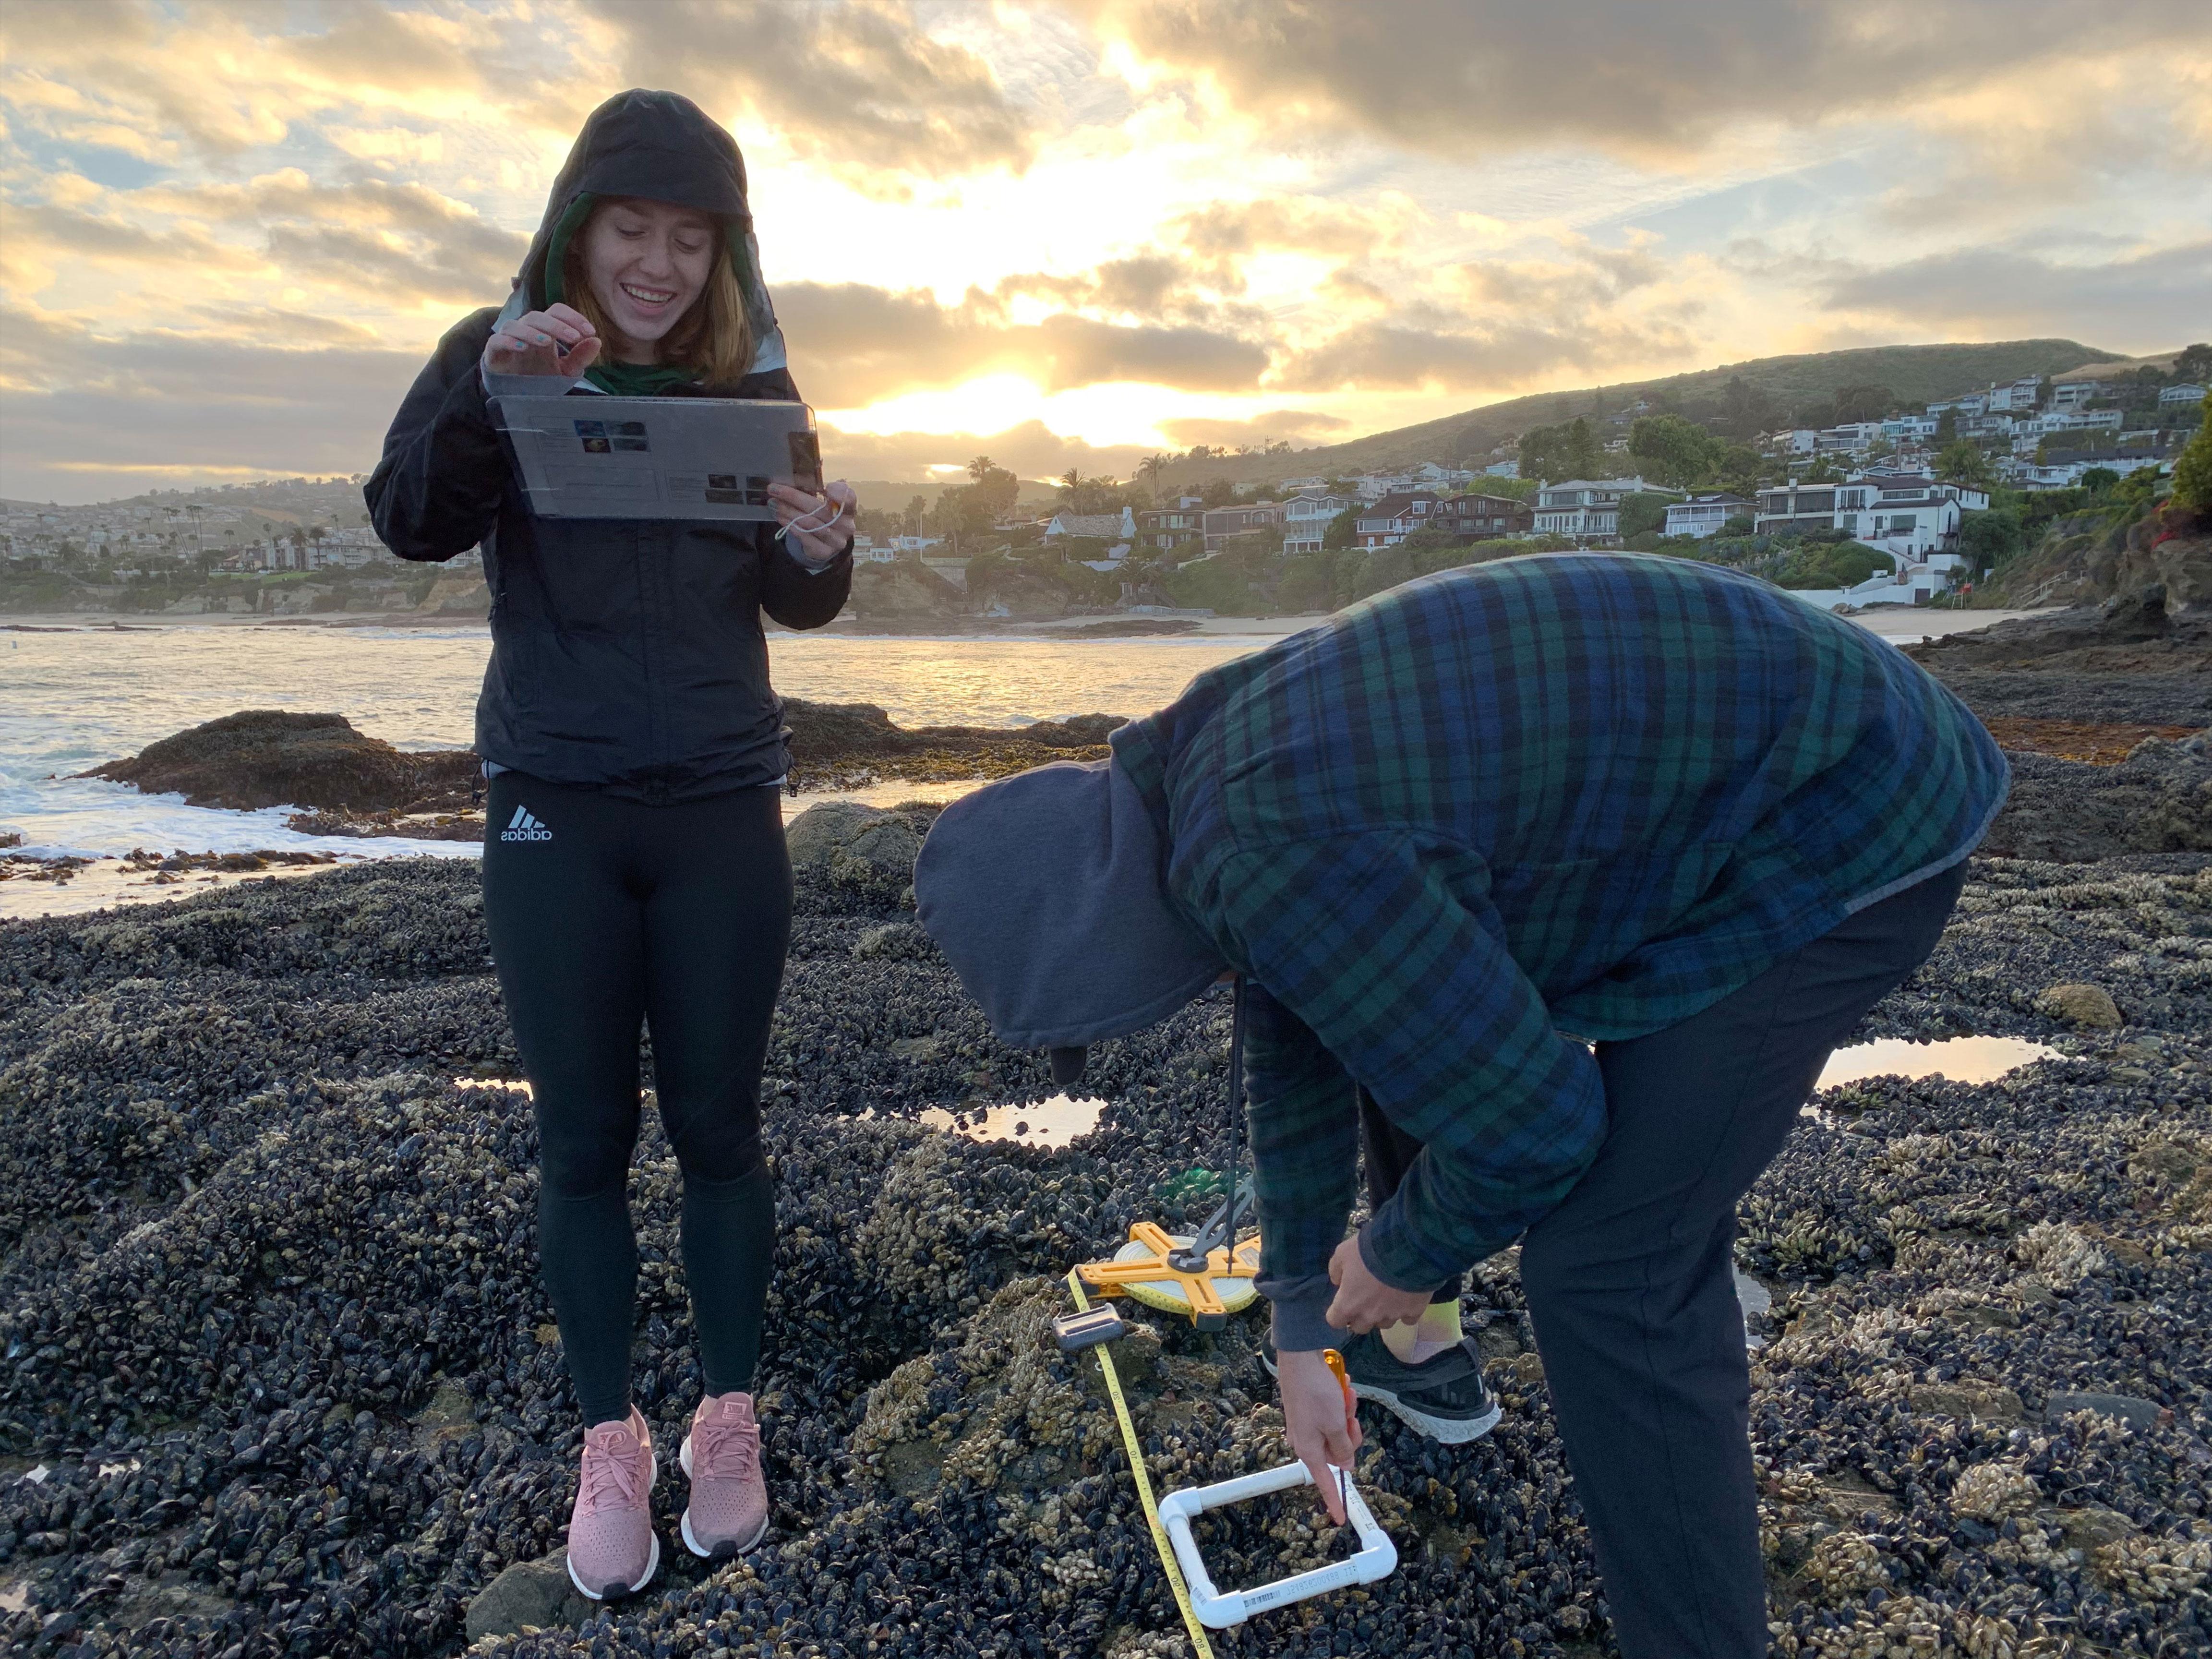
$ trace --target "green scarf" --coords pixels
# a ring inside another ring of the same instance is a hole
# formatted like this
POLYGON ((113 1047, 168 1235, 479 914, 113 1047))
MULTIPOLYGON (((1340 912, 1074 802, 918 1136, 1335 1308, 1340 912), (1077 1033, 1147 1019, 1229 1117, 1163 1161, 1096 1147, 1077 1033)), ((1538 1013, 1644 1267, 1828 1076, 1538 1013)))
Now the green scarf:
MULTIPOLYGON (((699 376, 692 368, 675 365, 623 363, 603 357, 586 369, 583 377, 605 392, 618 397, 659 397, 697 383, 699 376)), ((563 299, 563 270, 567 245, 588 216, 597 197, 589 192, 580 192, 561 217, 548 244, 542 275, 548 307, 563 299)), ((733 239, 743 237, 742 227, 730 232, 733 239)))

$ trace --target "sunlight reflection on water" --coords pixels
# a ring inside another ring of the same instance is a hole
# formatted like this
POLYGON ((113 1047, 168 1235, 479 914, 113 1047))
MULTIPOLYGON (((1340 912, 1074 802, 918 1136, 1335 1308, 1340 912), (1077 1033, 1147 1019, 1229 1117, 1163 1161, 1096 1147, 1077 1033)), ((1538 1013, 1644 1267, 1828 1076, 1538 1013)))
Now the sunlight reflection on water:
POLYGON ((957 1133, 979 1141, 1018 1140, 1024 1144, 1061 1147, 1095 1130, 1106 1103, 1101 1099, 1079 1099, 1062 1093, 1040 1102, 1022 1105, 994 1106, 965 1113, 965 1127, 954 1113, 934 1108, 918 1114, 919 1121, 930 1127, 957 1133))
POLYGON ((2034 1061, 2061 1057, 2060 1050, 2014 1036, 1972 1036, 1927 1042, 1887 1037, 1835 1051, 1815 1086, 1826 1089, 1878 1076, 1899 1075, 1916 1079, 1938 1076, 1960 1084, 1990 1083, 2034 1061))

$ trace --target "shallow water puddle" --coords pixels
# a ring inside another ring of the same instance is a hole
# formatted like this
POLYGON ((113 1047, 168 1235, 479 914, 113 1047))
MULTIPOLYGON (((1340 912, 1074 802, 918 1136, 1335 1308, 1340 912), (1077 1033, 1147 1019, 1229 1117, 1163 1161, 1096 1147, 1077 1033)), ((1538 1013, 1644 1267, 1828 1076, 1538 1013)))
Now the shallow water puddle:
POLYGON ((1901 1075, 1913 1080, 1939 1076, 1953 1082, 1976 1084, 1991 1082, 2035 1061, 2062 1057, 2058 1049, 2014 1036, 1974 1036, 1924 1042, 1888 1037, 1840 1049, 1832 1054, 1815 1087, 1822 1090, 1878 1076, 1901 1075))
POLYGON ((1017 1140, 1028 1145, 1062 1147, 1095 1130, 1107 1103, 1098 1099, 1079 1099, 1063 1093, 1039 1102, 1021 1105, 996 1106, 958 1115, 939 1109, 927 1109, 918 1115, 918 1121, 929 1127, 954 1133, 978 1141, 1017 1140))

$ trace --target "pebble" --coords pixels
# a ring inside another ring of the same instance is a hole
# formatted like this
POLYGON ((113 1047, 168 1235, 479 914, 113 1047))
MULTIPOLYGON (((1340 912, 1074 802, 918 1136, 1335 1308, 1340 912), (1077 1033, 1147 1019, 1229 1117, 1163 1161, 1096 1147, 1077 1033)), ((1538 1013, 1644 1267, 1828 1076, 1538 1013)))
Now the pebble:
MULTIPOLYGON (((775 1524, 752 1558, 709 1569, 673 1543, 685 1488, 672 1467, 654 1489, 662 1575, 633 1601, 584 1609, 557 1594, 578 1430, 532 1249, 535 1135, 523 1093, 456 1085, 520 1073, 488 966, 474 868, 429 860, 357 867, 138 909, 0 927, 0 1575, 27 1603, 0 1615, 6 1650, 198 1659, 283 1655, 629 1658, 727 1651, 757 1659, 1187 1654, 1091 1358, 1062 1356, 1044 1334, 1072 1263, 1108 1254, 1139 1217, 1188 1225, 1212 1205, 1191 1172, 1218 1158, 1229 1007, 1224 992, 1091 1057, 1100 1127, 1070 1146, 967 1139, 914 1121, 923 1110, 1036 1105, 1052 1093, 1042 1058, 1000 1048, 913 921, 896 859, 864 855, 926 830, 927 813, 902 809, 809 859, 763 1094, 781 1224, 758 1395, 775 1524)), ((1855 1036, 2019 1035, 2065 1052, 1991 1084, 1873 1078, 1798 1132, 1745 1205, 1739 1265, 1771 1290, 1750 1407, 1778 1654, 2182 1655, 2211 1648, 2212 1293, 2212 872, 2176 854, 2155 871, 1983 860, 1938 954, 1855 1036), (2126 1024, 2083 1026, 2040 1001, 2057 985, 2100 987, 2126 1024)), ((1481 1441, 1445 1449, 1372 1412, 1358 1479, 1402 1558, 1384 1582, 1260 1616, 1219 1652, 1582 1659, 1611 1651, 1610 1625, 1508 1253, 1482 1266, 1470 1308, 1506 1417, 1481 1441)), ((1147 1315, 1116 1346, 1157 1488, 1206 1482, 1281 1460, 1281 1425, 1245 1319, 1213 1335, 1147 1315)), ((647 1111, 634 1180, 641 1253, 637 1395, 659 1442, 673 1447, 699 1389, 677 1246, 675 1165, 647 1111)), ((1212 1515, 1202 1545, 1224 1583, 1273 1577, 1347 1547, 1299 1501, 1212 1515)))

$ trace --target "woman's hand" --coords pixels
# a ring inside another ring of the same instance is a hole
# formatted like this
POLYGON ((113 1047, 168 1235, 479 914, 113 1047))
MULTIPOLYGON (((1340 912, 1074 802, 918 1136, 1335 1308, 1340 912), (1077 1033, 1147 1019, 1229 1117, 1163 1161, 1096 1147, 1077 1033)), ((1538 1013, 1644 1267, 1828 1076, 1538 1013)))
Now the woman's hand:
POLYGON ((1324 1316, 1329 1325, 1358 1333, 1373 1331, 1387 1326, 1419 1322, 1431 1300, 1428 1292, 1399 1291, 1383 1283, 1368 1270, 1360 1254, 1356 1236, 1344 1239, 1332 1255, 1328 1276, 1338 1289, 1324 1316))
POLYGON ((1334 1469, 1352 1468, 1354 1454, 1364 1439, 1353 1411, 1348 1408, 1345 1390, 1318 1351, 1283 1351, 1277 1354, 1278 1380, 1288 1443, 1310 1472, 1324 1508, 1337 1524, 1343 1525, 1346 1518, 1334 1469))
POLYGON ((850 485, 842 480, 831 481, 819 496, 781 483, 770 483, 767 493, 785 532, 785 539, 795 557, 812 568, 825 567, 844 551, 853 538, 857 514, 857 497, 850 485))
POLYGON ((580 376, 599 357, 603 345, 590 321, 572 307, 557 302, 543 311, 531 311, 500 325, 488 341, 482 361, 489 374, 580 376))

